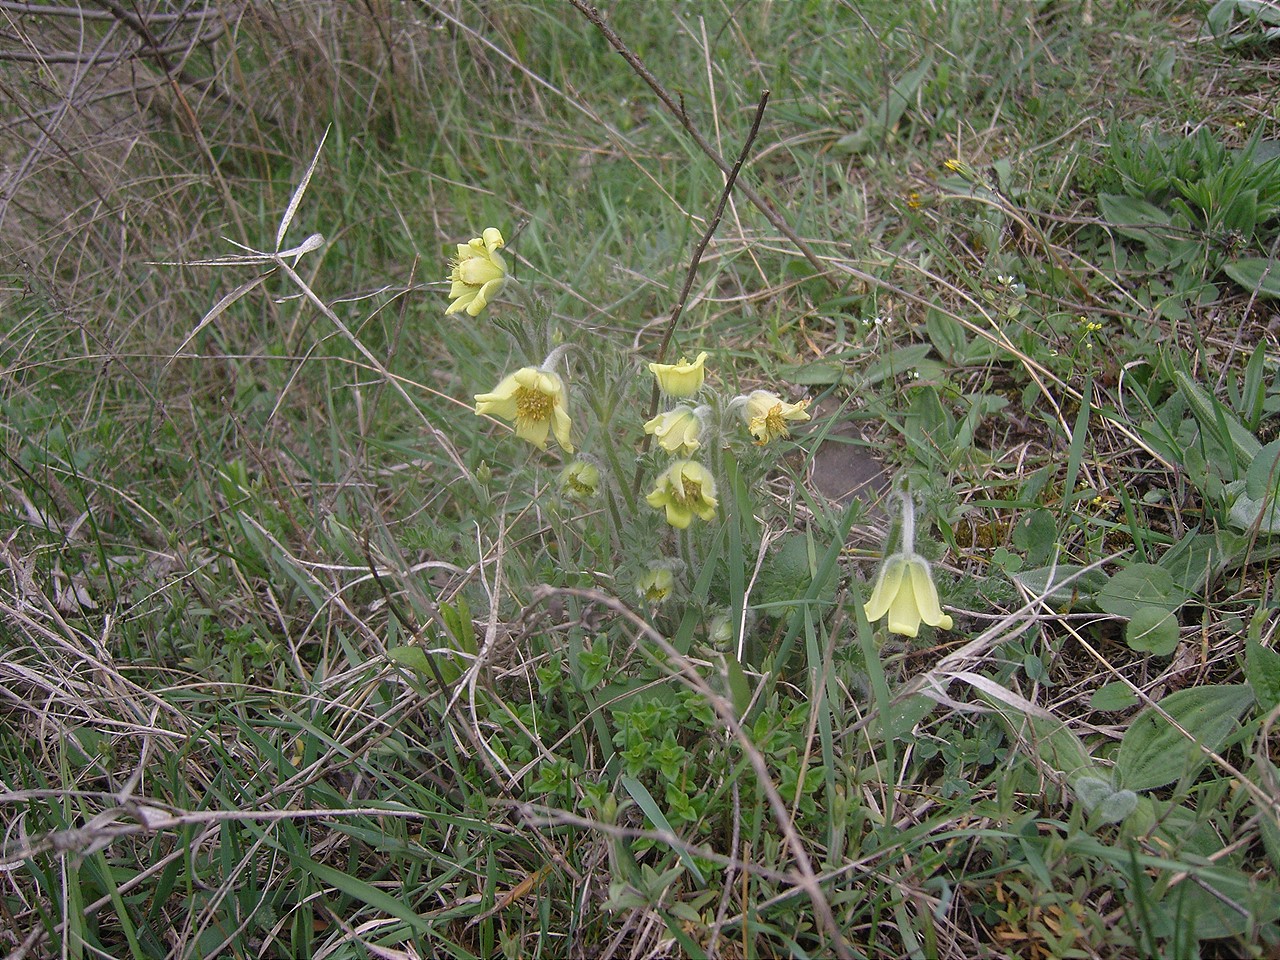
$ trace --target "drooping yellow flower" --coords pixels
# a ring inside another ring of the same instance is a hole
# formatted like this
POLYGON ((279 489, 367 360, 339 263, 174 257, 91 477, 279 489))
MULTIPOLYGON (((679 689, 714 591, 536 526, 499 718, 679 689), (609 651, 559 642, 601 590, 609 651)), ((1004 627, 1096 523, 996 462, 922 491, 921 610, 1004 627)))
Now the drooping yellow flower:
POLYGON ((807 398, 795 403, 787 403, 775 394, 764 390, 756 390, 747 396, 742 413, 757 445, 765 445, 776 439, 788 437, 790 433, 788 424, 794 422, 805 422, 811 419, 806 409, 811 401, 807 398))
POLYGON ((654 362, 649 363, 649 367, 656 377, 661 391, 668 396, 678 398, 686 398, 695 396, 703 385, 705 377, 704 364, 708 354, 703 350, 692 363, 683 356, 677 364, 662 364, 654 362))
POLYGON ((715 481, 709 470, 697 462, 686 460, 676 460, 657 479, 656 488, 645 497, 648 504, 656 508, 665 508, 667 521, 671 526, 681 529, 687 528, 695 515, 706 521, 714 519, 718 505, 715 481))
POLYGON ((637 581, 636 588, 638 594, 647 601, 651 603, 659 603, 667 598, 671 593, 674 587, 674 575, 672 569, 667 565, 651 566, 641 578, 637 581))
POLYGON ((941 610, 937 593, 927 561, 920 555, 913 553, 896 553, 887 559, 877 579, 870 599, 863 608, 869 622, 875 622, 888 614, 888 630, 912 638, 917 636, 921 622, 950 631, 953 624, 952 618, 941 610))
POLYGON ((645 433, 656 436, 659 445, 668 453, 687 456, 697 450, 700 445, 699 438, 702 428, 702 421, 695 411, 686 405, 680 405, 671 410, 656 416, 644 424, 645 433))
POLYGON ((458 258, 451 262, 450 280, 452 284, 449 296, 453 301, 446 311, 446 316, 464 310, 472 317, 476 317, 497 294, 506 280, 506 263, 498 251, 506 244, 499 229, 490 227, 484 230, 481 237, 471 239, 468 244, 457 244, 458 258))
POLYGON ((568 500, 585 500, 597 494, 600 480, 599 468, 594 464, 584 460, 574 460, 561 472, 558 483, 562 495, 568 500))
POLYGON ((476 395, 476 414, 481 415, 493 415, 514 423, 517 435, 542 449, 546 449, 548 433, 553 433, 560 446, 567 452, 573 452, 570 436, 571 423, 567 411, 567 391, 561 378, 553 372, 533 367, 525 367, 504 378, 491 393, 476 395))

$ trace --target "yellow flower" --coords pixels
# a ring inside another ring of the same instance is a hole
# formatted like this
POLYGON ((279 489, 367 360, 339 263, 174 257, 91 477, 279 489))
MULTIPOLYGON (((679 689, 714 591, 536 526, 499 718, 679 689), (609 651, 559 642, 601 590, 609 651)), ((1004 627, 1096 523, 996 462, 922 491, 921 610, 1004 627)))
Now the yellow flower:
POLYGON ((870 600, 863 606, 868 621, 875 622, 888 614, 888 629, 892 632, 913 638, 917 636, 921 622, 947 630, 952 629, 952 618, 942 612, 927 561, 916 553, 897 553, 887 559, 876 582, 870 600))
POLYGON ((673 409, 661 414, 646 422, 644 427, 646 434, 655 435, 661 448, 670 454, 685 455, 693 453, 700 445, 698 437, 702 429, 702 421, 695 411, 686 405, 680 405, 673 409))
POLYGON ((499 229, 490 227, 483 231, 483 236, 457 245, 458 257, 451 264, 450 280, 452 284, 449 296, 453 301, 446 311, 446 316, 464 310, 472 317, 477 316, 502 288, 506 277, 506 265, 498 251, 506 244, 499 229))
POLYGON ((809 421, 811 416, 805 411, 810 402, 808 398, 795 403, 787 403, 774 393, 757 389, 746 397, 743 414, 757 445, 765 445, 776 439, 788 437, 790 433, 788 423, 809 421))
POLYGON ((714 520, 718 503, 715 482, 709 470, 700 464, 690 460, 676 460, 658 477, 655 489, 647 495, 646 500, 651 507, 665 508, 667 521, 671 526, 681 529, 687 528, 695 515, 706 521, 714 520))
POLYGON ((674 575, 669 566, 656 566, 651 568, 637 581, 636 588, 638 594, 647 601, 651 603, 659 603, 667 598, 674 588, 674 575))
POLYGON ((693 362, 683 357, 677 364, 662 364, 654 362, 649 363, 649 367, 656 377, 663 393, 670 397, 685 398, 695 396, 703 385, 705 377, 704 362, 708 355, 704 350, 693 362))
POLYGON ((568 500, 585 500, 595 495, 598 490, 601 475, 597 466, 585 460, 574 460, 561 473, 558 481, 561 494, 568 500))
POLYGON ((553 432, 560 446, 567 452, 573 452, 570 436, 571 423, 566 410, 567 393, 561 377, 552 372, 532 367, 525 367, 504 378, 491 393, 476 395, 476 414, 481 415, 490 414, 515 423, 517 435, 542 449, 546 449, 548 433, 553 432))

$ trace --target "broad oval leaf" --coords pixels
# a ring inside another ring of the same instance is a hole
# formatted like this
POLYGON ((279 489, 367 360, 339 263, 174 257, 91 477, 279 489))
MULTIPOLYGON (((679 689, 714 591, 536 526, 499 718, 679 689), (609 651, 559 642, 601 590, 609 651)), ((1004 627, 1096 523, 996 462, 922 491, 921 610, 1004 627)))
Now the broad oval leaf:
POLYGON ((1256 291, 1261 296, 1280 298, 1280 261, 1270 260, 1262 258, 1246 258, 1225 264, 1223 268, 1229 277, 1250 292, 1256 291))
POLYGON ((1126 642, 1131 649, 1160 656, 1171 654, 1177 646, 1179 639, 1179 624, 1173 615, 1161 607, 1143 606, 1136 611, 1127 624, 1125 635, 1126 642))
POLYGON ((1138 791, 1155 789, 1196 773, 1208 760, 1201 747, 1217 752, 1232 733, 1240 716, 1254 701, 1253 693, 1246 684, 1231 685, 1210 685, 1178 691, 1162 699, 1159 706, 1196 740, 1191 742, 1153 708, 1149 707, 1140 713, 1123 737, 1116 759, 1116 768, 1120 783, 1127 789, 1138 791))
POLYGON ((1176 610, 1186 600, 1186 594, 1166 569, 1155 564, 1143 563, 1134 563, 1113 575, 1097 594, 1096 603, 1101 610, 1114 616, 1133 618, 1140 610, 1156 607, 1169 612, 1176 610))

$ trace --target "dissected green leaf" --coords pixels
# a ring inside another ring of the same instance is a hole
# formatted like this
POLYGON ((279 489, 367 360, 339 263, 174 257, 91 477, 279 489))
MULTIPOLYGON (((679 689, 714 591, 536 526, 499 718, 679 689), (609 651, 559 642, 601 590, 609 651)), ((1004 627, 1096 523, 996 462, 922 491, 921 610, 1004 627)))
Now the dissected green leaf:
POLYGON ((1151 790, 1193 775, 1208 761, 1201 747, 1217 752, 1235 728, 1238 718, 1253 703, 1253 693, 1246 684, 1231 685, 1210 685, 1177 691, 1161 700, 1158 706, 1195 739, 1193 743, 1151 706, 1136 718, 1124 735, 1116 759, 1116 767, 1120 782, 1126 789, 1151 790))

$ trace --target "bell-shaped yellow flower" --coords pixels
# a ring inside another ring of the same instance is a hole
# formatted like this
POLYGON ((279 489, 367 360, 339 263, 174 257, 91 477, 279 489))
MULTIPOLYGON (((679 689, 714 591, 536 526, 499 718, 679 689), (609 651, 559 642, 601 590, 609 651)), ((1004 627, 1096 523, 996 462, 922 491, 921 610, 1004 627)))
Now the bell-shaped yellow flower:
POLYGON ((697 450, 700 445, 699 436, 702 430, 702 420, 694 410, 685 405, 680 405, 675 408, 659 415, 644 424, 645 433, 656 436, 659 446, 668 453, 686 456, 697 450))
POLYGON ((667 521, 671 526, 681 529, 687 528, 695 515, 706 521, 714 519, 718 505, 715 482, 709 470, 697 462, 686 460, 676 460, 658 477, 655 489, 647 495, 646 500, 649 505, 658 508, 665 508, 667 521))
POLYGON ((446 316, 464 310, 472 317, 477 316, 498 293, 505 282, 507 272, 505 262, 498 251, 506 244, 499 229, 490 227, 484 230, 482 237, 474 238, 466 244, 457 244, 458 258, 451 262, 450 280, 452 284, 449 296, 453 301, 446 311, 446 316))
POLYGON ((757 445, 763 446, 777 439, 788 437, 790 433, 788 423, 810 421, 807 410, 810 400, 806 398, 796 403, 788 403, 772 392, 761 390, 756 390, 746 396, 742 409, 744 418, 757 445))
POLYGON ((558 483, 562 495, 569 500, 585 500, 594 496, 598 491, 600 479, 600 469, 591 462, 583 460, 574 460, 561 472, 558 483))
POLYGON ((637 581, 636 586, 637 593, 649 603, 659 603, 667 598, 671 593, 674 587, 674 575, 672 569, 666 565, 650 567, 642 577, 637 581))
POLYGON ((668 396, 678 398, 694 397, 702 387, 705 377, 704 364, 708 354, 703 350, 692 363, 686 358, 682 357, 678 363, 672 364, 649 363, 649 367, 657 379, 661 391, 668 396))
POLYGON ((888 628, 891 632, 914 638, 918 635, 921 622, 950 631, 953 624, 952 618, 941 610, 937 593, 927 561, 919 555, 912 552, 895 554, 887 559, 877 579, 870 599, 863 608, 868 621, 875 622, 888 614, 888 628))
POLYGON ((553 372, 533 367, 525 367, 504 378, 491 393, 476 395, 476 414, 481 415, 493 415, 514 423, 517 435, 542 449, 546 449, 548 433, 553 433, 560 446, 567 452, 573 452, 570 436, 571 423, 567 411, 567 391, 561 378, 553 372))

